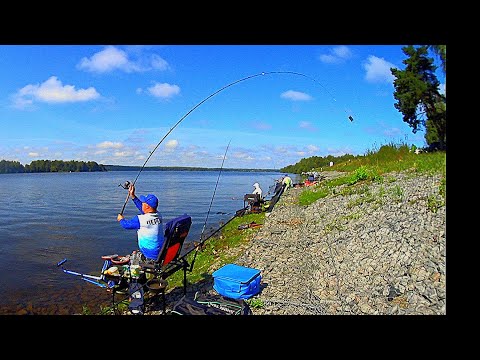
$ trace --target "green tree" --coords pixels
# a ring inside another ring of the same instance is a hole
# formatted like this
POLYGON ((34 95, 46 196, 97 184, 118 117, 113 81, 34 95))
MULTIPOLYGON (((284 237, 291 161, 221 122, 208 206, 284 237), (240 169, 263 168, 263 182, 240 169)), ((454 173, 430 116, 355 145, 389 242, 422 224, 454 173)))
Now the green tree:
POLYGON ((22 173, 25 171, 23 165, 22 165, 17 161, 11 161, 1 160, 0 163, 0 173, 22 173))
POLYGON ((446 55, 446 45, 427 45, 427 48, 430 50, 440 59, 441 63, 442 70, 444 75, 446 75, 446 60, 447 62, 446 55))
POLYGON ((403 62, 406 66, 404 70, 391 68, 391 72, 395 76, 394 85, 395 89, 394 96, 397 101, 393 106, 403 114, 403 120, 412 128, 412 132, 415 133, 419 130, 425 129, 425 139, 428 145, 438 142, 441 148, 446 148, 446 96, 439 93, 439 82, 435 74, 436 67, 433 63, 433 58, 428 57, 428 46, 423 46, 415 47, 410 45, 402 48, 403 52, 407 57, 403 62))

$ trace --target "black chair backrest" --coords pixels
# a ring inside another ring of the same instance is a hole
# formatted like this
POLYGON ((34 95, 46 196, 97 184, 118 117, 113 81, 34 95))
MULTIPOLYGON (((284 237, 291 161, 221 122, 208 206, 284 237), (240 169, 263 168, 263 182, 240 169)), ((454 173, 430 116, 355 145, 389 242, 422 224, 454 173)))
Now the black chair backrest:
POLYGON ((176 260, 179 256, 183 246, 184 241, 187 236, 191 226, 192 221, 190 216, 186 214, 178 217, 171 220, 165 224, 165 231, 164 236, 165 240, 162 248, 157 259, 157 263, 162 267, 165 266, 172 261, 176 260))
POLYGON ((258 194, 245 194, 244 197, 244 202, 252 203, 256 203, 260 201, 260 195, 258 194))

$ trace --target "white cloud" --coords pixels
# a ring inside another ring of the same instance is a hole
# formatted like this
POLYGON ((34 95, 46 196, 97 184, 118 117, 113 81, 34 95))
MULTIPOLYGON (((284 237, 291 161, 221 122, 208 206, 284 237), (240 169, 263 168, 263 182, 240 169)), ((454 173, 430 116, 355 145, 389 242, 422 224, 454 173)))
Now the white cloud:
POLYGON ((25 98, 17 93, 12 98, 12 105, 14 108, 21 109, 26 109, 24 110, 30 109, 33 105, 33 100, 31 99, 25 98))
POLYGON ((111 72, 115 70, 120 70, 128 73, 135 72, 143 72, 151 70, 166 70, 169 66, 166 60, 155 54, 149 56, 139 55, 139 58, 134 61, 129 59, 129 55, 124 51, 114 46, 109 46, 101 51, 96 53, 89 58, 86 57, 82 58, 76 68, 90 72, 103 73, 111 72))
POLYGON ((118 151, 114 152, 113 156, 118 157, 128 157, 132 155, 132 152, 130 151, 118 151))
POLYGON ((294 101, 308 101, 312 100, 312 97, 309 95, 305 93, 292 90, 288 90, 288 91, 282 93, 280 97, 286 99, 288 99, 294 101))
POLYGON ((319 151, 319 147, 318 147, 314 145, 308 145, 307 148, 309 153, 313 153, 319 151))
POLYGON ((174 139, 171 140, 170 140, 165 144, 165 148, 169 151, 171 151, 175 150, 178 146, 178 141, 174 139))
POLYGON ((155 85, 147 89, 150 94, 155 97, 162 98, 167 98, 167 99, 179 94, 180 92, 180 87, 177 85, 173 85, 166 83, 155 83, 155 85))
POLYGON ((377 83, 393 83, 395 78, 389 69, 396 66, 382 58, 380 58, 372 55, 368 57, 367 62, 363 66, 366 71, 365 78, 368 82, 377 83))
POLYGON ((274 150, 276 153, 285 154, 289 152, 289 149, 287 147, 283 146, 276 146, 274 150))
POLYGON ((351 58, 352 54, 350 50, 347 46, 342 46, 335 47, 332 51, 338 58, 345 59, 351 58))
POLYGON ((80 89, 76 90, 74 85, 62 85, 62 82, 58 80, 56 76, 51 76, 50 78, 41 84, 32 85, 32 84, 27 85, 18 91, 13 97, 13 103, 15 107, 21 109, 33 104, 36 101, 51 103, 84 102, 97 99, 101 95, 92 87, 85 89, 80 89))
POLYGON ((319 56, 320 61, 324 62, 325 63, 340 63, 345 61, 352 57, 352 53, 350 49, 346 46, 341 45, 332 49, 331 49, 329 54, 323 54, 319 56))
POLYGON ((85 57, 81 59, 80 63, 77 66, 77 68, 88 71, 93 72, 101 73, 108 72, 112 71, 116 69, 123 69, 128 72, 131 68, 131 64, 130 66, 129 63, 127 54, 123 51, 112 46, 109 46, 103 50, 93 55, 90 59, 85 57))
POLYGON ((104 142, 97 144, 96 147, 104 149, 114 148, 119 149, 117 148, 122 148, 124 145, 122 143, 118 142, 104 141, 104 142))
POLYGON ((159 56, 154 54, 151 58, 151 64, 153 69, 160 70, 167 70, 169 66, 167 61, 162 58, 159 56))
POLYGON ((249 154, 245 152, 237 152, 233 153, 232 157, 236 159, 247 160, 247 161, 254 160, 254 158, 249 154))
POLYGON ((214 159, 219 160, 223 160, 228 161, 228 156, 220 155, 221 154, 216 154, 215 156, 214 154, 214 159))
POLYGON ((38 157, 39 155, 39 153, 37 152, 30 152, 29 151, 28 156, 33 157, 38 157))

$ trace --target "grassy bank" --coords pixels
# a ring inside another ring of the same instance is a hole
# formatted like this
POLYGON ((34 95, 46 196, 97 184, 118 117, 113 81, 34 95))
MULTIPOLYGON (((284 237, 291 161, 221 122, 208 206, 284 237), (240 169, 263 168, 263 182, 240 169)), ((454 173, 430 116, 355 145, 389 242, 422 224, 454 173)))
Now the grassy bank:
POLYGON ((413 176, 424 173, 433 174, 441 174, 442 178, 439 191, 445 202, 446 190, 446 152, 423 153, 417 154, 410 148, 404 145, 390 145, 383 146, 376 152, 369 152, 366 156, 343 163, 336 164, 328 169, 331 170, 345 172, 345 176, 340 177, 332 180, 321 182, 316 186, 304 190, 299 198, 300 205, 308 205, 319 199, 327 196, 335 191, 335 189, 341 185, 354 185, 358 183, 378 182, 380 183, 391 180, 386 174, 393 172, 404 172, 409 173, 413 176))
MULTIPOLYGON (((306 188, 299 195, 299 205, 308 205, 319 199, 335 192, 338 187, 344 184, 348 185, 344 191, 354 191, 354 185, 360 183, 391 181, 391 179, 387 174, 391 172, 407 172, 414 176, 424 173, 441 174, 440 192, 445 202, 446 190, 446 152, 425 153, 417 154, 410 148, 404 145, 390 145, 381 147, 377 152, 372 151, 362 158, 342 164, 337 164, 328 169, 344 172, 345 176, 326 181, 321 181, 317 186, 306 188)), ((192 272, 186 275, 190 284, 201 280, 210 275, 213 270, 223 265, 234 261, 240 255, 233 250, 249 242, 259 228, 251 228, 243 230, 238 230, 239 225, 252 222, 263 223, 265 219, 265 213, 251 214, 241 217, 235 218, 222 229, 219 236, 208 240, 202 250, 198 252, 192 272)), ((182 286, 183 273, 179 272, 169 278, 169 287, 182 286)))

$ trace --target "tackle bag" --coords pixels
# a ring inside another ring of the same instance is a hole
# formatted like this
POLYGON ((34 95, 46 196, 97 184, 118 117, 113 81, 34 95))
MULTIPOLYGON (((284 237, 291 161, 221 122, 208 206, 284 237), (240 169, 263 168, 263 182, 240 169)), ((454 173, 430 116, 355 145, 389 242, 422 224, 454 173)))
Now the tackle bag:
POLYGON ((195 301, 199 303, 218 310, 227 315, 253 315, 250 307, 246 301, 242 299, 233 299, 225 297, 221 295, 211 294, 198 294, 198 292, 195 296, 195 301))
POLYGON ((178 301, 177 301, 170 312, 171 314, 178 315, 215 315, 215 313, 211 311, 209 307, 205 305, 199 303, 188 297, 184 296, 178 301))
POLYGON ((248 299, 260 292, 261 273, 260 270, 241 266, 234 264, 227 264, 214 272, 212 275, 214 280, 213 288, 221 295, 233 299, 248 299))
POLYGON ((170 312, 171 314, 180 315, 252 315, 252 312, 248 304, 243 300, 228 299, 220 295, 199 295, 196 292, 194 300, 185 296, 184 296, 175 304, 170 312))

